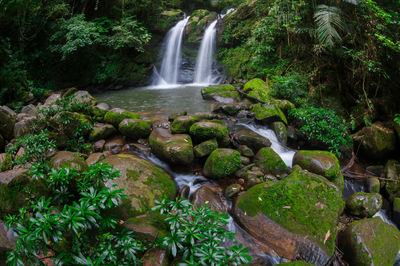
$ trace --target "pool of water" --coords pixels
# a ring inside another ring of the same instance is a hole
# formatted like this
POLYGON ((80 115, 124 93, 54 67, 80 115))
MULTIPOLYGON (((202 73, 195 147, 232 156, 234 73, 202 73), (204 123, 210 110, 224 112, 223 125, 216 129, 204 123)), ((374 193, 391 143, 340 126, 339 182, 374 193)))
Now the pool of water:
POLYGON ((154 115, 154 114, 166 116, 175 113, 186 111, 190 114, 198 112, 203 112, 210 111, 211 101, 204 101, 201 95, 201 90, 202 86, 181 86, 164 88, 150 87, 134 88, 116 91, 109 91, 98 93, 94 95, 99 102, 105 102, 109 104, 114 108, 124 108, 128 110, 145 114, 154 115))

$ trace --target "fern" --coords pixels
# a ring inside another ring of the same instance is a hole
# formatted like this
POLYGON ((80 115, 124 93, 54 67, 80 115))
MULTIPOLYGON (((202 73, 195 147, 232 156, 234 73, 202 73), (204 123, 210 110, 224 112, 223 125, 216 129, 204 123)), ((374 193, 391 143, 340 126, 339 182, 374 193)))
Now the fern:
POLYGON ((342 11, 338 8, 330 6, 323 5, 319 5, 316 10, 314 15, 314 19, 316 24, 316 35, 320 44, 323 44, 329 48, 333 48, 336 42, 340 42, 342 39, 338 31, 339 30, 344 30, 344 23, 341 15, 342 11))

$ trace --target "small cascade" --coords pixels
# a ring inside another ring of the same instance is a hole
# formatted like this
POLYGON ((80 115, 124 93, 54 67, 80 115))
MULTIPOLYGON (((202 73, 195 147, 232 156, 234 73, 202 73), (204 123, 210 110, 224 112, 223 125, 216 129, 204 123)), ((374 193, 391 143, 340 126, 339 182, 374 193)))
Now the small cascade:
POLYGON ((164 43, 164 50, 162 62, 160 71, 159 73, 155 67, 153 77, 153 84, 151 85, 160 86, 173 85, 178 84, 178 81, 181 64, 182 54, 182 42, 184 30, 189 18, 190 17, 186 17, 186 18, 178 22, 174 27, 170 29, 165 38, 164 43))

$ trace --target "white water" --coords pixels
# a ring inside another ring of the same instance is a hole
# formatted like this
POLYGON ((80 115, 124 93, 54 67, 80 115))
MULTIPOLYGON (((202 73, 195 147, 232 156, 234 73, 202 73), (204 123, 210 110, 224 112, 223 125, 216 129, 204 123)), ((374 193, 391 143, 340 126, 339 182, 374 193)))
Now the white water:
POLYGON ((165 41, 165 49, 163 54, 163 58, 160 72, 157 71, 157 69, 154 69, 153 78, 153 85, 162 87, 169 85, 175 85, 178 83, 178 79, 181 65, 182 53, 182 42, 184 30, 189 18, 189 16, 177 23, 174 27, 170 29, 166 36, 165 41))
POLYGON ((194 84, 211 84, 214 82, 213 71, 214 56, 216 45, 216 28, 217 20, 208 26, 203 37, 197 59, 196 64, 195 71, 195 75, 194 84))

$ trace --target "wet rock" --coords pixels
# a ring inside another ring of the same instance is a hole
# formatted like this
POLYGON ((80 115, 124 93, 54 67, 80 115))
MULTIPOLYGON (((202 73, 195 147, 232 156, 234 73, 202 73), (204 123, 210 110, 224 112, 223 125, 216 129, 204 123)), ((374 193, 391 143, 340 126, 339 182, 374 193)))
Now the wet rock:
MULTIPOLYGON (((93 106, 97 104, 97 101, 88 91, 80 90, 76 92, 75 92, 72 97, 72 101, 75 102, 82 104, 84 104, 87 106, 93 106)), ((76 111, 78 111, 77 109, 76 111)))
POLYGON ((17 210, 27 204, 30 195, 25 192, 31 189, 30 194, 33 194, 36 188, 32 184, 31 180, 28 174, 28 169, 14 169, 11 170, 0 172, 0 212, 4 214, 10 212, 10 210, 17 210))
POLYGON ((92 165, 97 163, 103 160, 104 158, 105 160, 105 157, 103 153, 94 153, 90 155, 89 156, 86 160, 86 162, 88 165, 92 165))
POLYGON ((183 116, 187 116, 188 113, 186 111, 179 113, 175 113, 169 116, 168 119, 168 120, 172 122, 179 117, 183 116))
POLYGON ((179 191, 178 196, 181 200, 183 198, 188 199, 189 197, 190 192, 190 188, 189 186, 185 186, 179 191))
POLYGON ((181 117, 177 117, 173 122, 171 126, 171 129, 172 133, 176 134, 183 133, 189 133, 190 127, 195 123, 199 121, 199 118, 192 116, 179 116, 181 117))
POLYGON ((111 110, 111 106, 109 104, 105 103, 100 103, 91 108, 91 113, 95 120, 104 122, 104 117, 107 112, 111 110))
POLYGON ((252 149, 251 149, 246 145, 240 145, 237 150, 241 153, 241 155, 248 157, 253 157, 254 155, 254 153, 252 149))
POLYGON ((89 140, 92 141, 96 141, 109 138, 117 133, 117 131, 114 126, 110 124, 100 123, 96 123, 93 128, 89 136, 89 140))
POLYGON ((220 85, 209 87, 203 88, 202 87, 201 92, 203 99, 208 100, 214 100, 214 101, 226 103, 239 101, 240 99, 240 95, 232 85, 228 84, 222 84, 224 85, 220 85))
POLYGON ((9 140, 13 138, 13 132, 14 126, 16 122, 16 118, 17 116, 15 112, 6 106, 0 106, 0 134, 4 139, 9 140))
POLYGON ((367 167, 366 168, 367 172, 371 172, 370 173, 375 175, 379 177, 383 175, 384 173, 385 166, 381 165, 372 165, 367 167))
POLYGON ((284 114, 279 108, 277 105, 269 104, 263 104, 259 103, 254 105, 253 104, 252 112, 254 112, 256 121, 262 124, 269 124, 275 122, 282 122, 287 125, 287 120, 285 115, 284 114))
POLYGON ((295 105, 291 102, 287 100, 278 100, 276 99, 274 100, 275 102, 282 111, 287 115, 290 110, 295 108, 295 105))
POLYGON ((235 150, 223 148, 214 150, 207 159, 203 168, 203 174, 207 177, 215 179, 218 179, 226 177, 232 174, 237 171, 240 167, 241 163, 241 156, 239 152, 235 150))
POLYGON ((212 139, 201 143, 198 145, 194 147, 194 153, 197 158, 201 158, 207 156, 216 149, 218 148, 218 143, 216 139, 212 139))
POLYGON ((136 140, 142 138, 146 138, 150 135, 151 131, 151 123, 147 121, 145 121, 141 119, 124 119, 119 125, 119 130, 121 134, 131 139, 136 140))
POLYGON ((55 154, 55 155, 51 157, 50 162, 50 166, 55 169, 66 168, 78 168, 78 170, 82 171, 87 170, 88 165, 84 159, 76 154, 76 153, 65 151, 60 151, 55 154))
POLYGON ((213 187, 207 186, 209 185, 204 185, 195 191, 192 196, 191 199, 195 207, 207 205, 211 210, 216 211, 220 213, 227 213, 227 207, 221 197, 221 192, 217 189, 213 187))
POLYGON ((155 206, 154 200, 159 200, 166 199, 173 200, 177 192, 175 184, 171 177, 162 169, 153 164, 134 155, 122 154, 113 155, 105 159, 103 162, 113 166, 115 170, 120 170, 120 177, 113 180, 107 181, 106 186, 110 187, 115 184, 119 188, 124 189, 124 194, 128 195, 118 209, 118 214, 126 218, 132 217, 146 213, 153 207, 155 206))
POLYGON ((400 227, 400 198, 395 198, 393 202, 393 222, 398 226, 396 227, 400 227))
POLYGON ((103 140, 99 140, 95 142, 93 146, 96 153, 97 152, 101 152, 105 149, 104 148, 106 142, 103 138, 103 140))
POLYGON ((254 153, 258 152, 261 148, 266 147, 270 147, 271 145, 271 141, 266 138, 247 128, 243 127, 235 131, 232 135, 232 140, 233 142, 236 146, 245 145, 252 149, 254 153))
POLYGON ((400 196, 400 164, 398 161, 394 160, 390 160, 386 163, 384 171, 386 179, 395 180, 393 181, 387 181, 385 187, 386 190, 389 195, 389 198, 392 200, 396 197, 400 196))
POLYGON ((372 126, 365 127, 353 135, 352 136, 356 144, 360 144, 360 151, 366 156, 373 159, 379 159, 383 158, 392 152, 396 151, 396 135, 393 129, 386 128, 382 123, 378 122, 371 125, 372 126))
POLYGON ((14 136, 15 138, 19 138, 28 135, 31 131, 32 127, 34 126, 35 122, 38 119, 35 117, 25 117, 20 121, 14 124, 14 136))
POLYGON ((137 143, 133 143, 132 145, 131 143, 131 147, 132 151, 134 151, 142 154, 148 156, 151 154, 151 148, 145 145, 137 143))
POLYGON ((227 127, 223 125, 216 122, 197 122, 190 127, 190 134, 195 140, 199 141, 203 141, 216 138, 221 141, 228 133, 228 131, 227 127))
POLYGON ((366 187, 368 192, 373 193, 379 193, 380 191, 380 180, 377 178, 368 178, 366 182, 366 187))
POLYGON ((250 158, 243 156, 241 156, 241 160, 243 165, 249 165, 251 162, 250 158))
POLYGON ((239 194, 241 190, 242 186, 239 184, 233 184, 229 186, 225 189, 225 194, 224 192, 225 197, 230 198, 232 198, 239 194))
POLYGON ((119 108, 114 108, 107 112, 104 117, 105 122, 109 123, 115 126, 116 127, 120 126, 119 125, 123 120, 128 118, 133 119, 140 119, 140 116, 136 113, 131 112, 127 110, 119 108))
POLYGON ((172 135, 167 129, 161 128, 155 128, 152 132, 149 138, 149 143, 152 150, 157 156, 173 164, 182 164, 186 165, 191 163, 194 158, 192 141, 189 135, 182 134, 178 134, 172 135))
POLYGON ((270 100, 270 89, 268 85, 262 80, 258 78, 256 78, 247 82, 244 86, 244 87, 243 91, 247 93, 249 95, 263 101, 269 102, 270 100))
POLYGON ((321 175, 325 177, 332 182, 337 185, 340 190, 343 190, 344 186, 344 181, 343 176, 340 170, 340 165, 338 160, 335 155, 329 152, 325 151, 309 151, 304 150, 296 152, 296 153, 293 159, 293 165, 298 165, 304 169, 316 174, 321 175))
POLYGON ((268 147, 267 148, 263 148, 258 151, 254 158, 255 165, 259 167, 262 171, 263 173, 268 174, 277 175, 281 175, 289 172, 289 169, 278 154, 272 149, 272 148, 268 147))
POLYGON ((170 261, 168 255, 167 250, 162 248, 155 247, 147 251, 143 257, 143 266, 166 266, 170 265, 170 261))
POLYGON ((248 232, 259 241, 270 247, 281 257, 291 260, 300 257, 306 261, 318 265, 325 265, 334 252, 338 218, 343 210, 344 204, 341 198, 341 194, 335 185, 323 177, 307 172, 296 165, 289 176, 280 181, 260 184, 253 187, 239 197, 233 209, 233 213, 237 220, 243 227, 248 232))
POLYGON ((9 251, 13 250, 16 246, 17 242, 17 238, 13 235, 13 231, 12 229, 8 230, 6 224, 2 221, 0 221, 0 252, 9 251))
POLYGON ((239 112, 242 108, 242 105, 237 103, 217 103, 213 105, 212 106, 212 112, 222 112, 227 115, 233 116, 239 112))
POLYGON ((106 141, 104 148, 105 151, 108 151, 112 153, 113 154, 117 154, 121 152, 122 148, 125 144, 125 142, 123 138, 118 136, 115 137, 106 141))
POLYGON ((383 202, 381 194, 376 193, 372 193, 358 192, 349 197, 346 202, 346 211, 351 215, 363 218, 366 217, 371 217, 377 213, 382 207, 383 202))
POLYGON ((140 237, 147 240, 152 242, 156 241, 160 237, 164 237, 168 235, 168 225, 164 222, 163 217, 154 213, 148 214, 149 213, 130 218, 124 222, 123 227, 132 230, 140 237))
POLYGON ((26 114, 30 116, 36 116, 37 112, 37 108, 34 105, 30 104, 25 106, 21 109, 20 113, 22 113, 26 114))
POLYGON ((59 128, 64 128, 64 133, 70 138, 76 138, 76 133, 79 132, 82 136, 86 136, 89 135, 93 126, 92 122, 90 117, 84 114, 75 112, 60 112, 51 118, 51 122, 56 126, 59 128), (70 120, 70 121, 66 126, 63 122, 63 121, 67 116, 70 120))
POLYGON ((395 261, 400 248, 400 232, 393 226, 383 222, 381 218, 377 217, 375 218, 365 219, 353 222, 346 229, 339 237, 339 248, 344 251, 345 260, 351 264, 349 265, 393 265, 395 261))
POLYGON ((61 94, 53 94, 49 96, 46 100, 44 104, 46 105, 50 105, 49 106, 53 104, 57 101, 61 99, 62 95, 61 97, 61 94))
POLYGON ((275 122, 272 124, 272 128, 278 140, 281 144, 285 145, 287 144, 287 140, 288 136, 286 126, 283 122, 275 122))

